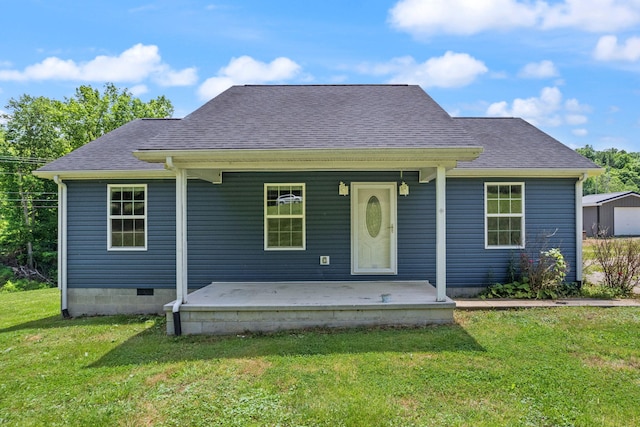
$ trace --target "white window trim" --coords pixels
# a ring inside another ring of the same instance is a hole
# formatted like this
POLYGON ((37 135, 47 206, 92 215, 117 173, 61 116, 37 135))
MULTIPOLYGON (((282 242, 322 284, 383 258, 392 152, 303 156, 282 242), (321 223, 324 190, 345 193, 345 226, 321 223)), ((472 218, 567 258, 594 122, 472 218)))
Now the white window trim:
POLYGON ((306 187, 305 183, 265 183, 264 188, 263 203, 264 209, 263 218, 264 222, 263 228, 264 250, 267 251, 302 251, 306 250, 306 187), (293 218, 302 218, 302 247, 268 247, 268 218, 286 218, 288 217, 293 218), (267 191, 269 186, 276 186, 280 187, 293 186, 302 187, 302 214, 268 216, 267 195, 267 191))
POLYGON ((525 182, 484 182, 484 194, 483 198, 484 206, 484 229, 485 249, 525 249, 525 231, 526 227, 525 220, 526 215, 525 192, 525 182), (488 217, 489 219, 487 197, 488 186, 497 186, 495 185, 501 186, 518 185, 522 187, 522 214, 492 214, 491 217, 510 217, 521 218, 522 230, 521 229, 522 237, 522 243, 519 245, 488 245, 488 217))
POLYGON ((147 251, 148 239, 148 201, 149 193, 147 184, 107 184, 107 251, 147 251), (143 188, 145 195, 145 215, 111 215, 111 192, 112 188, 123 188, 121 187, 143 188), (112 219, 118 219, 116 218, 139 219, 144 219, 144 230, 145 236, 144 247, 128 246, 120 246, 112 247, 112 219))

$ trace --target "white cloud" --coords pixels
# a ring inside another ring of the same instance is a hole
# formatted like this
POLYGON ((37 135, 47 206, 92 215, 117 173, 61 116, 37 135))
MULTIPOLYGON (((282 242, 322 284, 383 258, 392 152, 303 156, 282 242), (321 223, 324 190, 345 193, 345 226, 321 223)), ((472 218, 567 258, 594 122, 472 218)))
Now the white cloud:
POLYGON ((466 35, 474 34, 491 29, 505 29, 534 26, 539 12, 539 5, 522 4, 512 0, 433 0, 429 1, 417 0, 400 0, 390 11, 390 23, 396 28, 407 31, 415 35, 439 33, 438 32, 466 35))
POLYGON ((136 85, 130 88, 129 91, 135 96, 139 96, 148 92, 148 88, 146 85, 142 84, 140 85, 136 85))
POLYGON ((617 37, 613 35, 607 35, 600 38, 594 50, 593 55, 595 59, 602 61, 625 61, 632 62, 640 60, 640 37, 631 37, 627 39, 625 43, 619 45, 617 37))
POLYGON ((546 7, 541 17, 543 29, 554 28, 571 28, 593 32, 601 32, 616 31, 632 27, 640 22, 640 3, 635 0, 566 0, 546 7))
POLYGON ((579 125, 584 124, 588 122, 588 120, 587 116, 579 114, 566 114, 565 116, 565 120, 567 124, 575 126, 575 125, 579 125))
POLYGON ((545 60, 538 62, 530 63, 524 66, 519 72, 519 76, 525 78, 539 79, 543 79, 557 76, 559 74, 553 62, 549 60, 545 60))
POLYGON ((418 84, 425 88, 432 87, 448 88, 465 86, 471 83, 479 76, 489 71, 484 63, 465 53, 457 53, 449 51, 442 56, 431 58, 424 62, 418 64, 413 57, 409 56, 394 58, 388 62, 371 65, 363 65, 359 67, 359 71, 366 74, 381 75, 391 75, 389 83, 418 84))
POLYGON ((580 103, 575 99, 570 99, 563 103, 562 101, 563 95, 557 87, 546 87, 541 90, 540 96, 523 99, 519 98, 514 99, 510 104, 506 101, 502 101, 491 104, 486 111, 486 116, 511 117, 520 117, 537 126, 549 126, 556 127, 564 124, 573 126, 588 123, 588 118, 584 113, 590 112, 590 107, 580 103))
POLYGON ((49 57, 39 63, 28 66, 22 71, 9 69, 0 70, 0 81, 41 81, 52 80, 127 83, 138 83, 148 78, 152 78, 161 84, 171 86, 193 84, 198 80, 194 69, 190 68, 179 71, 172 70, 167 64, 163 63, 157 46, 151 45, 136 44, 117 56, 98 56, 88 62, 79 62, 69 59, 65 60, 57 57, 49 57))
POLYGON ((583 137, 588 135, 588 131, 586 129, 582 128, 577 128, 579 129, 573 129, 572 132, 575 136, 578 136, 583 137))
POLYGON ((539 29, 568 28, 594 32, 616 31, 634 26, 640 22, 640 2, 624 0, 573 0, 553 1, 487 0, 400 0, 389 12, 389 20, 392 26, 417 36, 439 33, 470 35, 485 31, 525 28, 539 29))
POLYGON ((196 83, 198 79, 196 68, 188 68, 178 71, 174 71, 167 67, 166 69, 156 75, 155 80, 160 86, 190 86, 196 83))
POLYGON ((249 56, 242 56, 238 58, 232 58, 227 66, 220 69, 217 76, 208 79, 198 88, 198 93, 201 99, 207 100, 212 98, 233 85, 242 84, 258 84, 288 80, 293 78, 300 73, 301 69, 300 65, 290 59, 284 57, 280 57, 275 59, 269 63, 258 61, 249 56))

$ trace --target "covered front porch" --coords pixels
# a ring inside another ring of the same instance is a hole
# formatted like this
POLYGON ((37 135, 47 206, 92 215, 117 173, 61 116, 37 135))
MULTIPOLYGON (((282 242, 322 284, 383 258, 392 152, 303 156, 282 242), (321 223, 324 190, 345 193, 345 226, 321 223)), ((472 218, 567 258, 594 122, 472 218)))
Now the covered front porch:
POLYGON ((383 281, 229 282, 217 282, 188 294, 185 302, 179 305, 175 301, 163 306, 167 319, 167 334, 236 334, 246 332, 269 332, 318 327, 401 326, 420 326, 429 324, 452 323, 455 301, 447 297, 440 301, 436 289, 427 281, 390 281, 383 281), (181 324, 176 331, 176 321, 181 324))

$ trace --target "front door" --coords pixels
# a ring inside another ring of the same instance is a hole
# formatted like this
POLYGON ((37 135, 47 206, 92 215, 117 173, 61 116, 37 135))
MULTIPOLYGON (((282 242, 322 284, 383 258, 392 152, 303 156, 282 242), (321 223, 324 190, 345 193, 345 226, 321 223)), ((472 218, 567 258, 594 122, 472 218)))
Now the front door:
POLYGON ((352 183, 351 213, 352 221, 352 274, 397 274, 396 194, 397 186, 395 182, 390 183, 352 183))

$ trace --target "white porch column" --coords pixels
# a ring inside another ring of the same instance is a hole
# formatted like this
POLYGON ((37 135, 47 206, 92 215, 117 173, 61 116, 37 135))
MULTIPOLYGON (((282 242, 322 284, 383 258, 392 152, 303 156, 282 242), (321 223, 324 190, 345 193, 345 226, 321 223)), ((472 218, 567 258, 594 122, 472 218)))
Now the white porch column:
POLYGON ((582 269, 583 263, 583 258, 582 254, 583 246, 583 209, 582 205, 583 189, 583 182, 586 177, 586 175, 577 180, 575 186, 576 234, 576 282, 582 282, 583 278, 583 273, 582 269))
POLYGON ((445 167, 438 165, 436 175, 436 265, 436 281, 437 301, 446 301, 446 171, 445 167))
POLYGON ((182 303, 187 303, 188 285, 188 265, 187 242, 187 173, 185 169, 179 168, 175 168, 176 178, 176 299, 182 303))

